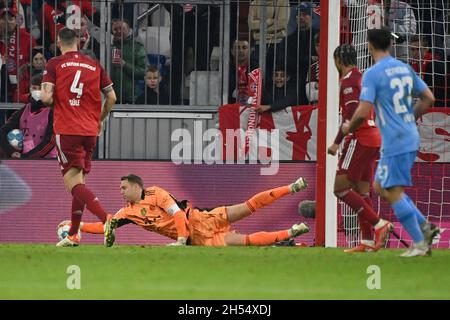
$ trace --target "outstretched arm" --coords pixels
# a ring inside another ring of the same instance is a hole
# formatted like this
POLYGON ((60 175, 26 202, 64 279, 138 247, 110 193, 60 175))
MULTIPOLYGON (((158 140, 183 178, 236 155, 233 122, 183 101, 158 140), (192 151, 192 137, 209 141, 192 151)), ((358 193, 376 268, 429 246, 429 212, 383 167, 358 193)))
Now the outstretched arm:
POLYGON ((179 208, 179 207, 175 200, 168 192, 161 188, 155 188, 156 194, 156 205, 161 208, 169 215, 173 217, 175 225, 177 232, 177 242, 173 245, 185 245, 189 234, 187 228, 188 222, 185 211, 179 208))

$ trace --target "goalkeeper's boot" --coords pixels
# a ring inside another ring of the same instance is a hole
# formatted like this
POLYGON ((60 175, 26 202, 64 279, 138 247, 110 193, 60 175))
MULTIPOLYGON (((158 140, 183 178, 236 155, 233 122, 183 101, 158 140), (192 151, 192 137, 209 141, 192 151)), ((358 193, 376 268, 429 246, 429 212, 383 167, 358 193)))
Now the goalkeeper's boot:
POLYGON ((107 247, 112 247, 115 241, 115 228, 116 230, 118 224, 118 220, 115 218, 111 218, 106 221, 104 225, 104 245, 107 247))
POLYGON ((428 222, 426 222, 419 226, 424 236, 424 240, 427 245, 431 248, 432 243, 434 238, 439 235, 440 231, 440 230, 437 226, 432 223, 428 222))
POLYGON ((297 224, 294 224, 288 231, 289 234, 291 238, 294 237, 300 236, 301 234, 308 233, 310 229, 309 228, 305 223, 301 223, 297 224))
POLYGON ((407 251, 400 255, 400 257, 407 257, 426 256, 431 256, 431 249, 424 240, 419 243, 415 244, 409 249, 407 251))
POLYGON ((385 223, 384 224, 383 226, 375 230, 375 247, 377 250, 385 246, 386 242, 388 239, 390 234, 393 230, 393 224, 388 221, 381 219, 379 220, 385 223))
POLYGON ((377 250, 375 247, 367 244, 362 243, 357 246, 356 247, 344 250, 345 253, 361 253, 376 252, 377 250))
POLYGON ((295 181, 295 182, 289 185, 289 188, 291 193, 295 193, 303 190, 307 188, 308 184, 307 182, 304 178, 300 177, 295 181))
POLYGON ((66 237, 60 241, 55 245, 58 247, 72 247, 79 246, 80 242, 80 240, 77 233, 74 235, 70 235, 66 237))

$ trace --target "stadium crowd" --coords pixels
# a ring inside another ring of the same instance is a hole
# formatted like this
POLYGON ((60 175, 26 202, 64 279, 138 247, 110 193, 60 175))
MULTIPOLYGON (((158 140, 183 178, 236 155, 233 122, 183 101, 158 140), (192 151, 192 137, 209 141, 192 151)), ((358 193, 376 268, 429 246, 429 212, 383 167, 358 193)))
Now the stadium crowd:
MULTIPOLYGON (((106 31, 100 25, 100 2, 83 0, 0 0, 0 102, 30 103, 32 96, 30 92, 32 77, 41 74, 47 61, 61 53, 55 44, 56 32, 66 26, 78 32, 80 51, 101 62, 108 61, 104 66, 113 81, 118 104, 171 105, 194 105, 192 86, 196 86, 197 77, 212 77, 219 69, 216 63, 223 40, 220 4, 171 4, 145 3, 122 0, 111 1, 111 20, 106 31), (101 55, 101 31, 107 33, 106 60, 101 55), (149 47, 148 32, 157 39, 150 44, 158 48, 149 47)), ((258 112, 277 111, 292 105, 318 104, 320 22, 320 1, 306 1, 292 0, 266 1, 265 30, 261 30, 261 0, 247 1, 231 1, 230 8, 229 42, 230 46, 228 69, 228 100, 223 103, 242 103, 247 101, 248 72, 265 63, 263 98, 258 112), (265 59, 260 59, 260 45, 265 45, 265 59)), ((431 88, 436 97, 435 107, 450 107, 450 22, 450 9, 445 1, 438 1, 430 8, 427 0, 389 1, 389 7, 381 7, 381 0, 369 0, 367 8, 369 17, 383 11, 387 26, 397 35, 392 54, 410 65, 431 88)), ((355 42, 349 17, 349 8, 360 5, 358 0, 341 0, 341 43, 355 42)), ((0 111, 0 125, 12 115, 11 111, 0 111)))

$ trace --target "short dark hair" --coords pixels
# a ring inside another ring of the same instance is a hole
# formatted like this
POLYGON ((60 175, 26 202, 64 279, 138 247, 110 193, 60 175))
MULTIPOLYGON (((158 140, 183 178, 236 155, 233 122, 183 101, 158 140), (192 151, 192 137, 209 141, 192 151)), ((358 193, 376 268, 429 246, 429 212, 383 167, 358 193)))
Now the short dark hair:
POLYGON ((118 18, 114 18, 113 20, 112 18, 111 25, 114 24, 112 23, 121 22, 126 23, 129 28, 131 28, 131 25, 128 19, 124 18, 120 19, 118 18))
POLYGON ((356 65, 357 65, 357 54, 356 50, 352 45, 348 44, 342 44, 336 48, 334 52, 333 57, 339 59, 339 62, 345 66, 356 65))
POLYGON ((146 71, 146 73, 151 72, 159 72, 159 68, 155 65, 149 65, 146 71))
POLYGON ((59 40, 65 45, 68 46, 75 44, 77 36, 76 32, 73 30, 66 27, 59 30, 58 35, 59 40))
POLYGON ((144 184, 142 178, 134 174, 128 174, 127 176, 123 176, 121 177, 121 181, 127 180, 128 182, 132 183, 137 184, 142 188, 144 188, 144 184))
POLYGON ((391 32, 389 28, 384 27, 380 29, 369 29, 367 32, 367 36, 368 42, 372 44, 375 49, 380 50, 387 51, 389 48, 391 44, 391 36, 392 38, 391 32))
POLYGON ((35 75, 31 78, 30 85, 33 86, 41 86, 43 75, 42 77, 42 73, 39 73, 35 75))

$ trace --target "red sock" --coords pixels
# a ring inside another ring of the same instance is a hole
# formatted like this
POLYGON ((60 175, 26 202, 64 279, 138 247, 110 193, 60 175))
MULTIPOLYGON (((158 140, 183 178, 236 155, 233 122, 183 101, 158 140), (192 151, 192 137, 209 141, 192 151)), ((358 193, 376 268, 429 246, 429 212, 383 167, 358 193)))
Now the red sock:
POLYGON ((72 188, 72 193, 73 197, 77 199, 80 204, 86 205, 86 208, 99 218, 101 222, 105 223, 107 214, 102 207, 97 197, 83 184, 79 184, 72 188))
POLYGON ((247 206, 253 214, 257 209, 262 208, 270 204, 276 200, 290 193, 289 186, 284 186, 258 193, 245 202, 247 206))
POLYGON ((251 234, 246 236, 246 239, 245 244, 249 246, 259 246, 270 245, 276 243, 276 242, 286 240, 290 238, 289 234, 287 230, 282 230, 284 231, 270 232, 259 232, 251 234))
MULTIPOLYGON (((363 219, 359 219, 362 238, 364 240, 373 240, 373 227, 366 221, 361 220, 363 219)), ((361 196, 366 203, 367 203, 369 207, 373 209, 373 204, 369 194, 362 194, 361 196)))
POLYGON ((379 220, 379 218, 372 208, 367 203, 361 196, 352 190, 347 190, 336 193, 338 197, 343 201, 359 215, 359 217, 366 221, 373 226, 377 224, 379 220))
POLYGON ((84 208, 84 205, 81 205, 79 201, 73 197, 72 202, 71 222, 71 226, 69 231, 69 235, 72 235, 77 234, 81 220, 82 220, 82 216, 84 208))

